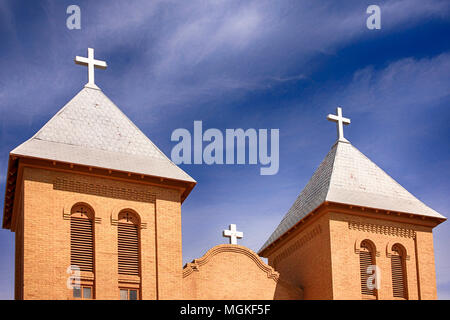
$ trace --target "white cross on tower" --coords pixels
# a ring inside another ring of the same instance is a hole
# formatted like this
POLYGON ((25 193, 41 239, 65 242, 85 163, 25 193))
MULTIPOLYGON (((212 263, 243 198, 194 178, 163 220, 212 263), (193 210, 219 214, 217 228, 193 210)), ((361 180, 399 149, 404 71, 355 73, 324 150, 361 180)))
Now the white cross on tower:
POLYGON ((343 126, 351 123, 350 119, 342 117, 342 108, 338 106, 336 110, 337 114, 337 115, 330 114, 327 116, 327 120, 332 121, 337 123, 337 127, 338 139, 339 141, 348 142, 348 140, 344 138, 343 126))
POLYGON ((88 58, 84 57, 76 56, 74 61, 77 64, 85 66, 88 66, 88 85, 90 85, 96 88, 98 88, 95 84, 94 68, 106 69, 108 64, 104 61, 94 59, 94 49, 90 48, 88 48, 88 58))
POLYGON ((223 232, 223 236, 225 237, 229 237, 230 239, 230 244, 237 244, 237 238, 243 238, 243 232, 240 232, 236 230, 236 225, 234 224, 230 224, 229 229, 230 230, 224 230, 223 232))

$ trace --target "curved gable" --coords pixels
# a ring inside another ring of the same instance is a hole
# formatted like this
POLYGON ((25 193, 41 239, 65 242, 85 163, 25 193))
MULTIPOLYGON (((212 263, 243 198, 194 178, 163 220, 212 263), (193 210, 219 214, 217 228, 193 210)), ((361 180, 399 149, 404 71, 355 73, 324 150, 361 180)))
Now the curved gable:
POLYGON ((227 244, 223 244, 214 247, 207 251, 204 256, 186 265, 183 270, 183 289, 185 299, 196 299, 217 300, 228 299, 232 300, 239 299, 301 299, 301 292, 300 288, 295 288, 286 282, 279 278, 279 273, 275 271, 272 267, 263 262, 257 254, 244 246, 227 244))

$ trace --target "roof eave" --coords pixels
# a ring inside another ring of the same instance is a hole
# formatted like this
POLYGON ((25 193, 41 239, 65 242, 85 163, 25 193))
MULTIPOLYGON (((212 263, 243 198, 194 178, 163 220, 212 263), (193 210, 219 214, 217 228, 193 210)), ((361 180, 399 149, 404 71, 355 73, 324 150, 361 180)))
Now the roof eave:
POLYGON ((16 187, 18 168, 18 158, 10 154, 9 156, 7 174, 6 172, 5 194, 3 210, 3 215, 2 228, 7 229, 11 229, 11 219, 14 207, 14 202, 16 187))
POLYGON ((272 242, 267 245, 259 250, 258 253, 261 256, 266 257, 265 254, 278 243, 284 239, 288 234, 291 234, 294 230, 298 229, 299 225, 304 223, 309 218, 320 212, 323 207, 328 206, 334 204, 347 206, 351 208, 356 207, 360 208, 364 211, 365 210, 373 210, 377 212, 384 212, 388 215, 395 214, 399 216, 401 215, 406 216, 410 218, 414 217, 419 218, 422 220, 430 220, 435 222, 433 228, 447 220, 447 218, 443 216, 441 217, 435 217, 427 215, 423 215, 415 213, 391 211, 383 209, 367 207, 351 205, 351 204, 325 201, 315 209, 306 215, 272 242))
POLYGON ((51 159, 47 159, 37 158, 10 153, 8 164, 7 179, 5 189, 5 200, 4 204, 2 228, 7 229, 11 229, 11 220, 14 209, 14 203, 17 180, 17 176, 19 159, 41 160, 49 164, 57 165, 55 163, 64 164, 71 168, 75 165, 79 168, 84 168, 87 173, 94 169, 103 170, 110 173, 114 172, 124 174, 129 177, 132 175, 137 175, 141 176, 141 180, 147 181, 145 178, 151 179, 151 184, 163 185, 169 181, 174 183, 178 183, 184 186, 184 190, 181 194, 180 200, 182 204, 189 195, 197 183, 193 178, 192 181, 187 180, 183 180, 159 176, 124 171, 113 169, 96 167, 60 161, 56 161, 51 159))

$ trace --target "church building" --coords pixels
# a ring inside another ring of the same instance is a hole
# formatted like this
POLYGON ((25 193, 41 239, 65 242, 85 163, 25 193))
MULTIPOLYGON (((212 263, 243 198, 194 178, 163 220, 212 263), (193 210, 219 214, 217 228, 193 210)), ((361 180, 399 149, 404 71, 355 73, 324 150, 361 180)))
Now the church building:
POLYGON ((338 139, 276 229, 257 253, 236 243, 244 235, 232 224, 224 233, 231 243, 216 246, 208 250, 202 257, 182 266, 181 206, 196 184, 195 180, 173 163, 132 123, 95 83, 94 68, 106 69, 106 62, 94 59, 94 49, 88 49, 88 58, 76 57, 74 62, 88 67, 88 84, 32 137, 10 152, 7 175, 3 219, 3 227, 15 233, 15 299, 122 299, 126 300, 163 299, 437 299, 432 229, 447 219, 423 203, 406 190, 344 138, 343 127, 351 121, 343 117, 341 108, 327 118, 337 123, 338 139), (261 257, 269 259, 266 264, 261 257))

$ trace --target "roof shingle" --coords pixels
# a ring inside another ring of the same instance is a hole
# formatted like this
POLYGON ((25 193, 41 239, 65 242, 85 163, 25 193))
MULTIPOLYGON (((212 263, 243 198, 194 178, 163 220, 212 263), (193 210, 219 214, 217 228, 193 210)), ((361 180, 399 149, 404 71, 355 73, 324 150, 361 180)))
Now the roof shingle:
POLYGON ((386 173, 351 144, 349 142, 337 141, 329 152, 278 226, 259 251, 261 252, 307 215, 326 201, 400 212, 445 219, 441 214, 427 206, 404 188, 386 173))
POLYGON ((177 166, 158 149, 147 136, 141 132, 125 114, 99 89, 86 86, 70 101, 31 138, 13 150, 10 155, 31 157, 78 164, 89 166, 174 179, 183 181, 196 182, 190 176, 177 166))

